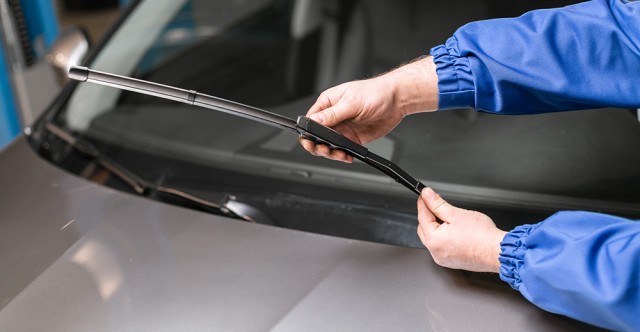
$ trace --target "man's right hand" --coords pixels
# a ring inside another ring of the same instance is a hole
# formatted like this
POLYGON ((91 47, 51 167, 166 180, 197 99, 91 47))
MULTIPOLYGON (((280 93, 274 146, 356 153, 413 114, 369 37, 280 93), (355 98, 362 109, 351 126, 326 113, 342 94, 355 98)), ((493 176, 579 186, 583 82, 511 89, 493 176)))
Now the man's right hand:
MULTIPOLYGON (((427 57, 396 69, 383 75, 370 79, 345 83, 329 89, 323 92, 309 110, 306 116, 341 133, 351 140, 359 144, 365 144, 384 136, 397 126, 404 116, 421 111, 432 111, 437 109, 437 77, 434 64, 431 57, 427 57)), ((331 150, 327 145, 315 143, 301 137, 301 145, 312 154, 340 161, 350 162, 354 159, 341 150, 331 150)))
MULTIPOLYGON (((345 83, 329 89, 323 92, 308 112, 307 116, 319 123, 332 128, 358 144, 365 144, 386 135, 400 122, 404 115, 400 111, 393 103, 394 96, 393 87, 382 76, 372 79, 345 83)), ((352 157, 340 150, 330 150, 328 146, 323 144, 315 144, 309 140, 303 138, 301 142, 304 148, 312 154, 346 162, 352 162, 352 157)))

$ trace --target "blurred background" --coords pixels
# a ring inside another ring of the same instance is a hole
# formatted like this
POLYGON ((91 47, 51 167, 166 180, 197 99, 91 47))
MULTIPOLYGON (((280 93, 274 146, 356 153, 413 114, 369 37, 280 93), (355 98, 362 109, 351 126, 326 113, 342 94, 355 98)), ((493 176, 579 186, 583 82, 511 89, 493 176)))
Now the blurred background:
POLYGON ((121 7, 125 7, 129 0, 54 0, 53 2, 57 11, 60 28, 62 30, 74 26, 81 26, 85 28, 92 40, 97 41, 102 35, 106 29, 117 17, 121 11, 121 7))
MULTIPOLYGON (((87 52, 91 44, 98 42, 110 26, 126 8, 131 0, 0 0, 0 151, 8 144, 41 113, 59 92, 64 83, 62 78, 70 63, 77 61, 87 52), (77 58, 69 58, 70 54, 76 54, 77 58)), ((533 8, 556 7, 576 2, 576 0, 542 0, 534 2, 516 2, 504 0, 487 1, 488 10, 496 17, 517 16, 533 8)), ((640 119, 640 110, 636 115, 640 119)))
POLYGON ((59 74, 52 70, 51 63, 62 67, 68 60, 55 55, 53 49, 66 47, 59 42, 72 40, 74 34, 85 35, 90 44, 98 41, 127 5, 130 0, 0 0, 0 147, 0 151, 44 110, 61 88, 59 74), (68 38, 58 38, 62 36, 71 36, 68 38))

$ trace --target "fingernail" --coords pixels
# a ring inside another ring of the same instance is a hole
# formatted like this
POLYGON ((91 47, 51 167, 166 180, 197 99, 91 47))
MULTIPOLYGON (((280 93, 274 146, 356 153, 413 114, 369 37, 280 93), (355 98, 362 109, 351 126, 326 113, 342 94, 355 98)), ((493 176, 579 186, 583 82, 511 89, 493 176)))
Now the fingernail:
POLYGON ((438 199, 438 195, 432 188, 428 187, 427 186, 424 190, 423 188, 422 194, 425 199, 432 202, 438 199))

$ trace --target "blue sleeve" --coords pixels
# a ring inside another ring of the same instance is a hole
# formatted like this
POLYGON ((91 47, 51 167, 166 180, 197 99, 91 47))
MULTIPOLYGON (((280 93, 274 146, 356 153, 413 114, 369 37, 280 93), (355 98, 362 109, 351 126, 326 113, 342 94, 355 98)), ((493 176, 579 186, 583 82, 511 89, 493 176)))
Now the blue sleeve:
POLYGON ((507 234, 501 244, 502 252, 500 258, 501 265, 500 278, 522 293, 525 297, 540 308, 613 330, 628 331, 637 330, 640 326, 640 223, 626 219, 597 213, 574 211, 567 211, 557 213, 539 224, 519 226, 507 234))
POLYGON ((536 113, 606 107, 640 108, 640 91, 637 87, 640 62, 640 1, 608 0, 594 0, 562 8, 531 11, 517 18, 495 19, 470 23, 460 28, 444 44, 431 49, 439 79, 439 109, 469 107, 488 112, 508 114, 536 113))

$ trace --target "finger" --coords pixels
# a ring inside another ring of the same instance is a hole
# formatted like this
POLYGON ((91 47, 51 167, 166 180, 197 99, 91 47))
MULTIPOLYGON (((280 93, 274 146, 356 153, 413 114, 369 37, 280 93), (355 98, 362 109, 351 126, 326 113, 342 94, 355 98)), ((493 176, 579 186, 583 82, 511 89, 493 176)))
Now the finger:
POLYGON ((460 220, 466 217, 466 210, 455 207, 446 202, 443 198, 430 188, 425 188, 421 193, 421 198, 423 199, 431 213, 444 222, 450 223, 451 222, 455 222, 456 220, 460 220))
POLYGON ((419 197, 417 201, 418 216, 419 226, 418 226, 421 230, 425 239, 425 240, 429 240, 434 232, 442 225, 437 222, 436 218, 428 208, 422 197, 419 197))
POLYGON ((331 149, 328 147, 324 148, 318 146, 327 146, 323 144, 317 144, 309 139, 302 137, 299 137, 299 141, 303 148, 311 154, 315 156, 325 156, 320 154, 326 152, 326 148, 329 150, 327 158, 348 163, 353 163, 353 157, 342 150, 336 149, 331 149))
POLYGON ((325 144, 316 144, 315 147, 315 153, 319 156, 320 156, 331 159, 331 150, 329 146, 325 144))
POLYGON ((315 152, 317 156, 321 156, 330 159, 343 162, 351 162, 353 157, 348 156, 345 152, 337 149, 331 149, 328 145, 322 144, 316 144, 315 152))
POLYGON ((330 91, 330 89, 329 89, 320 94, 313 105, 311 106, 306 115, 308 117, 315 113, 317 113, 329 107, 332 105, 331 100, 329 97, 330 91))
POLYGON ((417 234, 422 244, 426 247, 426 244, 427 242, 421 227, 418 224, 417 230, 417 234))
POLYGON ((326 108, 319 112, 311 114, 310 117, 313 120, 325 126, 332 127, 346 120, 353 118, 357 111, 354 111, 349 103, 340 102, 330 107, 326 108))
POLYGON ((310 140, 303 137, 299 137, 299 141, 303 148, 307 151, 313 155, 317 155, 315 151, 315 148, 316 144, 310 140))
POLYGON ((340 161, 347 163, 351 163, 353 161, 353 157, 346 153, 345 151, 337 149, 333 149, 330 154, 330 158, 335 160, 340 161))

